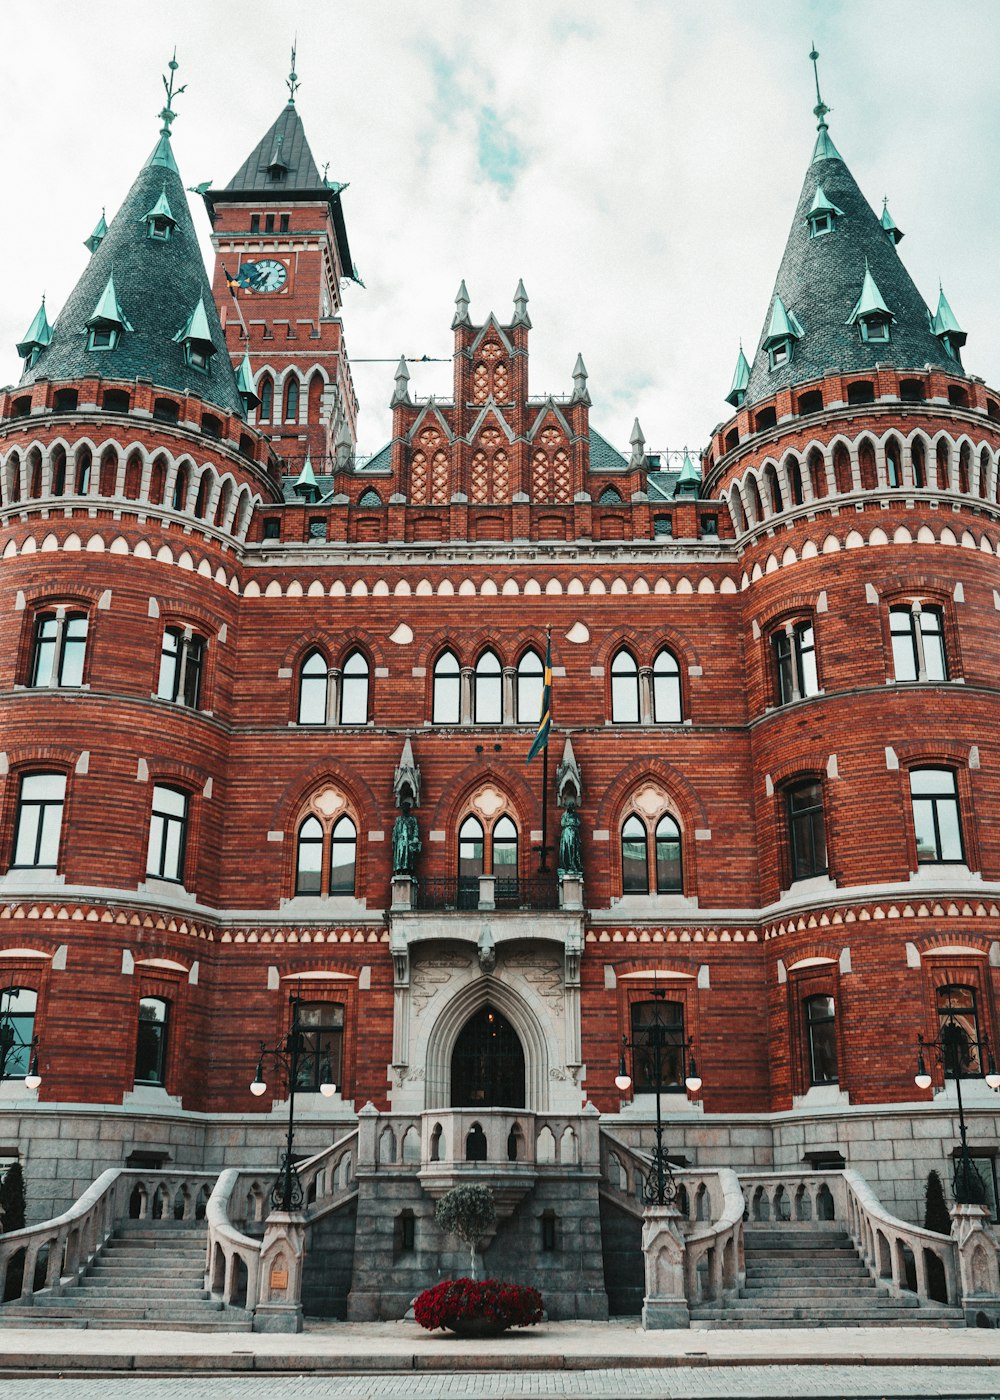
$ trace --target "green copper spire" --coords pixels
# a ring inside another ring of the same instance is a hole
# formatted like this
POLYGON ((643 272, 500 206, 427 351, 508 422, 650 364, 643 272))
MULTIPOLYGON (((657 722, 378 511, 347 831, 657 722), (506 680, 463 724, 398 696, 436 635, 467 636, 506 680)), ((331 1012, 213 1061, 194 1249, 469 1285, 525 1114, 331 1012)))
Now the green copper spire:
POLYGON ((832 110, 822 101, 818 75, 818 62, 819 54, 814 45, 809 55, 813 64, 817 99, 817 103, 813 110, 814 114, 818 119, 818 135, 813 154, 813 162, 828 159, 842 159, 830 137, 825 117, 832 110))
POLYGON ((293 491, 307 501, 315 501, 319 495, 319 485, 311 461, 310 455, 307 449, 305 460, 300 473, 293 487, 293 491))
POLYGON ((184 345, 189 363, 200 369, 204 369, 212 355, 216 353, 216 347, 212 338, 203 296, 202 296, 183 327, 173 337, 174 342, 184 345))
POLYGON ((91 254, 95 253, 103 240, 107 232, 107 225, 105 217, 105 209, 102 208, 102 214, 90 236, 84 242, 84 246, 87 247, 91 254))
POLYGON ((814 198, 809 211, 810 216, 825 213, 831 213, 837 216, 843 216, 843 211, 828 198, 823 189, 822 185, 818 184, 814 198))
POLYGON ((15 346, 20 357, 29 361, 33 365, 39 352, 48 346, 52 337, 52 329, 48 321, 45 306, 45 298, 43 294, 39 309, 21 341, 15 346))
POLYGON ((237 387, 247 409, 256 408, 261 400, 255 391, 253 374, 249 356, 246 352, 237 370, 237 387))
POLYGON ((111 326, 130 331, 133 329, 127 320, 118 301, 112 272, 91 315, 85 323, 87 327, 111 326))
POLYGON ((738 358, 729 393, 726 396, 726 401, 736 408, 742 407, 750 375, 750 367, 747 361, 743 350, 742 343, 740 343, 738 358))
POLYGON ((700 492, 701 482, 701 476, 700 472, 693 462, 686 447, 681 469, 675 484, 674 491, 675 496, 688 496, 697 498, 700 492))
POLYGON ((891 239, 894 245, 898 245, 904 236, 902 232, 895 223, 888 209, 887 200, 887 196, 883 198, 883 209, 880 221, 881 225, 891 239))
POLYGON ((961 328, 939 283, 939 300, 937 309, 934 319, 934 331, 936 335, 949 334, 962 337, 960 344, 965 342, 966 334, 961 328))
POLYGON ((866 317, 878 317, 894 321, 894 316, 887 306, 871 273, 867 258, 866 257, 864 278, 861 293, 846 323, 853 324, 866 317))
POLYGON ((170 142, 171 132, 170 128, 177 115, 172 108, 173 101, 186 90, 186 84, 174 89, 174 75, 179 66, 175 49, 172 58, 167 65, 170 73, 169 80, 165 74, 162 79, 166 95, 166 103, 158 114, 163 122, 158 142, 146 164, 148 166, 161 166, 177 173, 178 169, 173 156, 170 142))

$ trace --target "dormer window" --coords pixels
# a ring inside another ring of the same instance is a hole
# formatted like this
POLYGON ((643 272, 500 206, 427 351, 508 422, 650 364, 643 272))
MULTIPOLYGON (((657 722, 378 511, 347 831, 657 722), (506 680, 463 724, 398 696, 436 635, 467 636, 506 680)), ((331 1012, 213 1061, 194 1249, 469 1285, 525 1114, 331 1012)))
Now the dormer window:
POLYGON ((119 329, 106 325, 90 328, 88 339, 88 350, 112 350, 116 348, 120 334, 119 329))
POLYGON ((173 337, 174 341, 182 345, 186 365, 202 373, 208 373, 211 358, 217 351, 212 339, 203 298, 200 298, 198 304, 192 312, 185 326, 173 337))
POLYGON ((822 186, 818 186, 813 202, 807 215, 810 239, 823 236, 832 232, 837 218, 843 217, 843 212, 827 198, 822 186))
POLYGON ((185 345, 185 361, 187 365, 202 372, 207 373, 210 359, 209 353, 203 348, 188 341, 185 345))
POLYGON ((794 313, 786 308, 780 295, 776 292, 767 335, 764 337, 763 348, 768 352, 769 370, 771 371, 790 362, 795 341, 803 336, 803 329, 794 313))
POLYGON ((158 199, 154 205, 145 216, 148 238, 160 241, 169 241, 173 231, 176 227, 176 220, 173 216, 167 199, 165 185, 158 199))
POLYGON ((109 279, 91 316, 85 323, 88 334, 87 347, 89 351, 113 351, 117 346, 123 331, 132 329, 126 319, 118 301, 112 274, 109 279))
POLYGON ((894 316, 887 306, 873 277, 866 258, 864 278, 861 293, 848 319, 847 324, 857 324, 862 342, 869 343, 887 343, 891 337, 891 326, 894 316))
POLYGON ((888 342, 890 338, 890 323, 888 319, 882 316, 873 315, 859 319, 859 323, 862 340, 866 342, 888 342))

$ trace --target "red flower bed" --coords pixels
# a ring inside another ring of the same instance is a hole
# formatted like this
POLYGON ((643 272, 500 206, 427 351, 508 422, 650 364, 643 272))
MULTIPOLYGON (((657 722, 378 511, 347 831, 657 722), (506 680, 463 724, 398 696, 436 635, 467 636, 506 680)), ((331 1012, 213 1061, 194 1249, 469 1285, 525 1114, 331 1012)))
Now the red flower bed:
POLYGON ((461 1329, 463 1324, 482 1321, 499 1330, 536 1324, 542 1320, 542 1297, 538 1290, 531 1287, 505 1283, 492 1279, 477 1282, 466 1278, 447 1280, 421 1293, 415 1301, 414 1309, 416 1321, 430 1331, 438 1328, 461 1329))

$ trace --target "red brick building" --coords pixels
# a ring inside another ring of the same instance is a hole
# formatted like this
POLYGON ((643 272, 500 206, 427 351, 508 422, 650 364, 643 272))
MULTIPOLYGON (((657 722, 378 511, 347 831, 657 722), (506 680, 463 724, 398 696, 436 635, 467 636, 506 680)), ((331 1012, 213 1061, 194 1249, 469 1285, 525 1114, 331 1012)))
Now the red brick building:
POLYGON ((1000 978, 1000 704, 1000 396, 962 364, 964 336, 943 294, 932 315, 898 257, 899 229, 869 206, 821 123, 753 363, 740 356, 725 419, 696 463, 650 456, 637 422, 627 458, 597 432, 582 358, 559 399, 532 397, 528 297, 519 283, 510 314, 473 321, 464 282, 455 301, 453 397, 414 401, 403 360, 394 376, 392 441, 367 460, 355 454, 357 409, 342 321, 341 284, 353 275, 341 188, 318 173, 293 100, 224 188, 206 192, 217 259, 208 282, 166 128, 53 326, 43 306, 21 344, 23 379, 0 396, 0 987, 22 1035, 39 1035, 41 1088, 25 1089, 26 1057, 10 1065, 0 1100, 0 1151, 23 1156, 35 1213, 63 1205, 104 1167, 127 1160, 210 1166, 275 1160, 283 1106, 247 1094, 258 1044, 287 1030, 293 992, 313 1027, 302 1098, 303 1140, 318 1147, 369 1103, 388 1116, 495 1107, 549 1116, 568 1133, 590 1104, 625 1137, 643 1135, 654 1105, 643 1046, 654 989, 666 988, 668 1124, 682 1161, 762 1167, 841 1158, 867 1172, 900 1213, 919 1215, 927 1171, 951 1155, 953 1089, 915 1090, 916 1043, 953 1007, 968 1037, 973 1146, 994 1191, 997 1102, 983 1082, 1000 978), (538 721, 547 628, 554 672, 545 820, 541 758, 525 763, 538 721), (422 840, 412 877, 393 877, 393 825, 409 797, 422 840), (559 823, 569 804, 581 817, 582 876, 559 873, 559 823), (615 1085, 623 1036, 640 1043, 625 1100, 615 1085), (689 1041, 704 1085, 692 1101, 682 1092, 689 1041))

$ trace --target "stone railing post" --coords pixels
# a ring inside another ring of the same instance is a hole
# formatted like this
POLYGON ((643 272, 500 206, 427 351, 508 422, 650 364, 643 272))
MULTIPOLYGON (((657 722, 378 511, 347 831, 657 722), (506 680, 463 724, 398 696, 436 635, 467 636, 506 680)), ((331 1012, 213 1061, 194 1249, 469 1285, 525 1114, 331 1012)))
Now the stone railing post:
POLYGON ((691 1324, 685 1286, 685 1241, 681 1229, 679 1212, 672 1206, 648 1206, 644 1212, 642 1243, 645 1265, 645 1294, 642 1313, 642 1325, 645 1330, 687 1327, 691 1324))
MULTIPOLYGON (((267 1219, 260 1251, 256 1306, 253 1311, 253 1331, 258 1332, 300 1332, 303 1326, 302 1317, 301 1290, 304 1259, 305 1219, 303 1213, 275 1211, 267 1219)), ((248 1297, 248 1307, 253 1306, 248 1297)))
POLYGON ((951 1207, 952 1226, 951 1235, 955 1244, 958 1261, 959 1302, 965 1311, 967 1322, 976 1322, 976 1313, 983 1312, 995 1323, 1000 1320, 1000 1237, 991 1221, 989 1208, 985 1205, 957 1204, 951 1207))
POLYGON ((359 1112, 358 1137, 358 1168, 374 1169, 376 1162, 376 1143, 379 1112, 372 1103, 368 1101, 359 1112))

